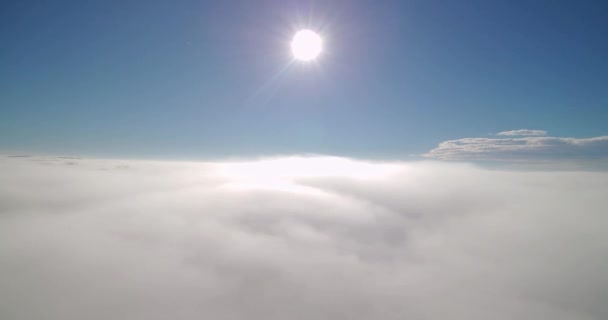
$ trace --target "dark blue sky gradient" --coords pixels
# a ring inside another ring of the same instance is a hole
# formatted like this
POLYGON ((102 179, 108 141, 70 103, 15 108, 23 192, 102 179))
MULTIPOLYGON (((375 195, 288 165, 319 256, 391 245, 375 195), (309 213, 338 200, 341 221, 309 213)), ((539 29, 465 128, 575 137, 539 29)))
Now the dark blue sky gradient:
POLYGON ((590 137, 608 134, 608 18, 607 1, 436 1, 430 0, 404 1, 110 1, 17 1, 0 5, 0 150, 12 151, 128 157, 171 158, 213 158, 302 153, 322 153, 370 158, 401 158, 426 152, 441 141, 520 128, 543 129, 556 136, 590 137), (326 52, 312 65, 290 64, 289 40, 300 26, 318 30, 325 36, 326 52))

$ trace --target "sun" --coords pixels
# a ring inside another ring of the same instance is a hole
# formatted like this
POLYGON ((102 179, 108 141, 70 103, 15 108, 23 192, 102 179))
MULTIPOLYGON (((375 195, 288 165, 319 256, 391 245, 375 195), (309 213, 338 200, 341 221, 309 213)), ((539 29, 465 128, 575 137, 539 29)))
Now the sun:
POLYGON ((320 35, 311 30, 305 29, 299 31, 295 34, 291 43, 291 47, 292 53, 295 59, 302 61, 311 61, 316 59, 323 50, 323 41, 320 35))

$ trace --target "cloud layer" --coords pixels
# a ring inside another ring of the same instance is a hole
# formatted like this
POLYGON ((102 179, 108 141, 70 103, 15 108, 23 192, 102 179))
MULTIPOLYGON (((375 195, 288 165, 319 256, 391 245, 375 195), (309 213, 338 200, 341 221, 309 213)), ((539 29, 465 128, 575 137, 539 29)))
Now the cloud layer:
POLYGON ((608 173, 583 172, 517 172, 484 170, 470 165, 427 162, 413 163, 373 163, 330 157, 290 158, 238 163, 191 163, 34 158, 0 158, 0 319, 35 319, 127 319, 131 320, 190 319, 389 319, 505 319, 608 319, 608 216, 604 213, 608 203, 608 173))
POLYGON ((544 136, 548 133, 546 132, 548 131, 542 130, 518 129, 520 130, 514 130, 501 132, 497 133, 497 135, 502 136, 544 136))
MULTIPOLYGON (((517 160, 545 160, 549 161, 572 160, 589 160, 608 159, 608 136, 604 136, 589 138, 545 137, 529 136, 516 138, 464 138, 442 142, 434 149, 423 155, 424 157, 446 160, 500 160, 504 161, 517 160)), ((510 135, 510 132, 516 132, 520 130, 498 133, 505 136, 510 135)))

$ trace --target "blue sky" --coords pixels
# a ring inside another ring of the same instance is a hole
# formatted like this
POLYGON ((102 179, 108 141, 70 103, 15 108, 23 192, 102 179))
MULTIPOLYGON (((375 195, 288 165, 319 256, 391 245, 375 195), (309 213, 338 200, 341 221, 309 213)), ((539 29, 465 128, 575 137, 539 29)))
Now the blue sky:
POLYGON ((443 141, 468 137, 487 137, 493 133, 521 129, 547 130, 552 137, 588 138, 608 135, 608 55, 606 1, 304 1, 22 1, 0 5, 0 89, 0 150, 39 153, 150 158, 209 158, 314 153, 370 158, 397 159, 428 152, 443 141), (296 30, 305 27, 317 30, 325 37, 326 50, 315 64, 290 64, 289 41, 296 30))

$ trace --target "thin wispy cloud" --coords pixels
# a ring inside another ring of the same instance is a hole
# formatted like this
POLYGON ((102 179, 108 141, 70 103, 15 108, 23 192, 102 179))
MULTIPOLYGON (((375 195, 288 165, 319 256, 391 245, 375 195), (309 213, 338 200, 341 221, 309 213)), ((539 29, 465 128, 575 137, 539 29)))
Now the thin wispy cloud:
MULTIPOLYGON (((554 137, 543 136, 545 137, 527 136, 529 137, 505 138, 464 138, 442 142, 435 148, 422 156, 443 160, 499 160, 504 161, 543 160, 550 161, 573 160, 595 160, 608 159, 608 136, 603 136, 588 138, 554 137)), ((501 133, 504 137, 508 134, 501 133)))
POLYGON ((587 320, 608 318, 608 249, 608 222, 606 218, 608 173, 574 172, 518 172, 487 170, 465 164, 431 162, 407 163, 380 163, 328 157, 295 157, 243 162, 192 163, 42 158, 0 158, 0 318, 66 320, 257 319, 408 319, 503 320, 522 319, 587 320))
POLYGON ((518 129, 520 130, 515 130, 500 132, 496 134, 499 136, 543 136, 547 135, 547 131, 543 130, 518 129))

